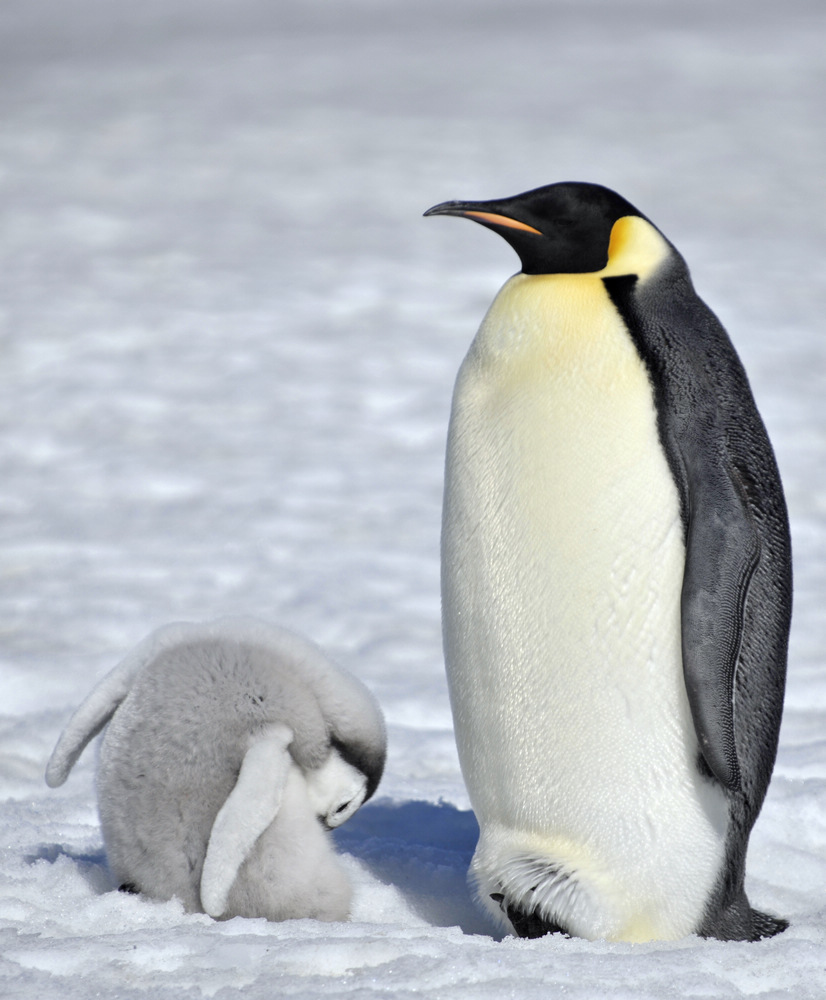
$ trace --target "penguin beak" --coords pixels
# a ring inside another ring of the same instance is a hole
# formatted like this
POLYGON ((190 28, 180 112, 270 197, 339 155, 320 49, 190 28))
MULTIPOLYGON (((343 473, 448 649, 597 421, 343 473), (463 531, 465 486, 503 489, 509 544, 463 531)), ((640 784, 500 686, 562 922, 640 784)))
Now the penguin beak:
POLYGON ((527 224, 498 213, 479 209, 472 203, 457 201, 452 201, 439 204, 429 209, 424 213, 425 217, 435 215, 448 215, 466 217, 485 225, 514 229, 538 235, 543 235, 539 230, 527 224))

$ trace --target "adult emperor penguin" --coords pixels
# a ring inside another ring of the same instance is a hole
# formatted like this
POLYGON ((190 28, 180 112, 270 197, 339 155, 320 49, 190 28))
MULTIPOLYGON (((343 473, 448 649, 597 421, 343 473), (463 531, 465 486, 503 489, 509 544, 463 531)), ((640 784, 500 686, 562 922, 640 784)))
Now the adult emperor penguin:
POLYGON ((481 831, 470 874, 486 907, 522 937, 561 931, 586 938, 631 941, 674 939, 693 933, 724 939, 755 940, 784 930, 786 922, 751 909, 743 888, 747 841, 771 777, 781 716, 791 604, 791 557, 787 514, 776 462, 741 364, 723 327, 694 291, 684 259, 658 229, 625 199, 603 186, 561 182, 502 200, 441 203, 424 214, 468 217, 503 236, 521 258, 522 268, 497 294, 458 373, 448 436, 442 547, 443 628, 448 679, 461 765, 481 831))
POLYGON ((158 899, 179 898, 188 911, 203 911, 214 917, 347 919, 352 888, 325 831, 343 824, 374 792, 385 764, 386 738, 382 715, 373 696, 356 678, 332 664, 317 647, 297 635, 253 619, 235 618, 208 623, 175 623, 152 633, 96 686, 69 721, 52 754, 45 777, 51 787, 62 784, 86 744, 106 725, 97 770, 98 805, 109 866, 119 885, 158 899))

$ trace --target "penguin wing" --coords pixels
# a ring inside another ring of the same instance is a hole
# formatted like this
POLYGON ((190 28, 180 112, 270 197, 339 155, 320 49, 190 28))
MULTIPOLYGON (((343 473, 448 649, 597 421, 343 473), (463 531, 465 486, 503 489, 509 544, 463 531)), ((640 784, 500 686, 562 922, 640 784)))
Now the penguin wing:
MULTIPOLYGON (((673 247, 669 263, 642 283, 633 275, 604 278, 604 283, 649 371, 655 395, 660 435, 679 493, 686 544, 686 560, 681 599, 683 669, 689 703, 701 753, 715 777, 728 789, 740 788, 740 769, 736 750, 735 679, 744 633, 744 618, 749 590, 762 559, 786 561, 775 570, 788 573, 788 532, 782 490, 768 439, 752 398, 746 375, 723 326, 694 290, 684 261, 673 247)), ((788 629, 790 580, 785 584, 785 626, 783 606, 771 615, 777 635, 788 629)), ((777 668, 785 670, 785 653, 777 668)))
POLYGON ((709 768, 724 786, 735 791, 741 783, 735 740, 734 683, 743 630, 744 610, 750 583, 760 558, 760 536, 736 469, 722 454, 711 455, 704 448, 696 463, 684 452, 690 498, 686 541, 686 561, 681 600, 683 669, 688 697, 699 746, 709 768))
POLYGON ((118 707, 128 694, 138 673, 156 655, 167 629, 161 629, 152 634, 143 641, 97 684, 73 714, 58 740, 48 763, 45 775, 46 783, 51 787, 58 787, 65 782, 72 768, 87 745, 107 724, 118 707))
POLYGON ((251 745, 245 754, 236 784, 216 816, 210 835, 200 883, 201 902, 205 912, 216 919, 225 911, 229 894, 239 870, 258 838, 277 816, 289 770, 293 763, 288 748, 293 739, 293 731, 283 724, 274 724, 266 729, 251 745))
POLYGON ((77 760, 87 745, 107 724, 120 704, 129 693, 138 674, 163 652, 183 642, 199 638, 205 627, 185 622, 174 622, 156 629, 135 646, 125 658, 96 685, 72 716, 57 742, 46 769, 46 782, 51 787, 58 787, 64 783, 77 760))

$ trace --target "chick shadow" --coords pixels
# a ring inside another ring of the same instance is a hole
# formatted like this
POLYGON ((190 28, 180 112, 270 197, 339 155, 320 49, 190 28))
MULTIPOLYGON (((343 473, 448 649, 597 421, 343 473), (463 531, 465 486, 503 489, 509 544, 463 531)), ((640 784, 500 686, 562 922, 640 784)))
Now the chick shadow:
POLYGON ((113 891, 117 888, 109 870, 104 849, 88 852, 76 852, 62 844, 41 844, 36 851, 25 856, 25 861, 31 865, 43 860, 52 865, 64 858, 71 862, 81 877, 90 887, 95 894, 100 895, 113 891))
MULTIPOLYGON (((480 831, 472 811, 461 811, 451 804, 420 801, 395 802, 385 799, 369 803, 333 834, 337 850, 357 859, 379 882, 396 888, 412 911, 434 927, 459 927, 465 934, 479 934, 501 940, 503 935, 473 901, 467 882, 467 872, 480 831)), ((74 851, 64 844, 43 844, 24 858, 31 865, 43 861, 54 864, 67 859, 97 896, 115 891, 118 887, 109 870, 104 849, 84 852, 74 851)))
POLYGON ((333 834, 338 850, 356 858, 381 882, 396 888, 413 911, 432 926, 443 927, 458 926, 465 934, 479 934, 500 939, 501 935, 473 901, 467 882, 467 872, 478 837, 479 828, 473 812, 459 810, 451 804, 414 801, 398 803, 388 800, 379 800, 365 806, 333 834))

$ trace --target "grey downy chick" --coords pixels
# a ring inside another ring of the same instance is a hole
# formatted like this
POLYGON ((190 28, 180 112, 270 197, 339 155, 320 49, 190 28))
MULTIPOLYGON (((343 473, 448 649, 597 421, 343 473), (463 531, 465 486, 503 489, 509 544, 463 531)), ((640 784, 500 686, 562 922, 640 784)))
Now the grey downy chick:
POLYGON ((343 823, 375 792, 387 756, 385 728, 377 701, 361 682, 329 661, 316 646, 289 631, 242 617, 201 624, 179 623, 165 626, 145 639, 94 688, 66 725, 49 761, 45 779, 52 788, 62 784, 87 743, 105 727, 97 768, 98 807, 109 866, 118 884, 158 899, 180 898, 187 910, 225 919, 237 915, 275 920, 306 917, 338 921, 347 917, 352 891, 326 831, 343 823))

